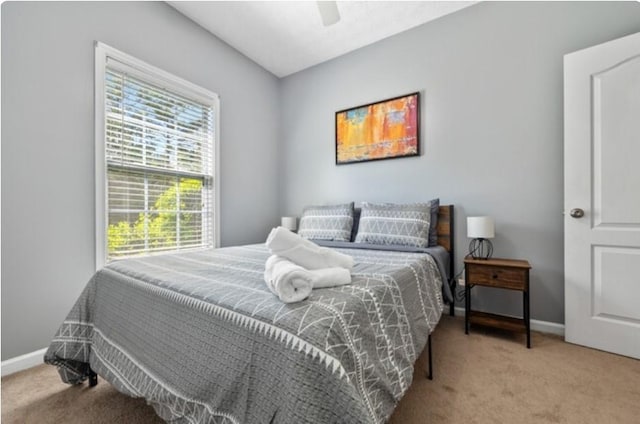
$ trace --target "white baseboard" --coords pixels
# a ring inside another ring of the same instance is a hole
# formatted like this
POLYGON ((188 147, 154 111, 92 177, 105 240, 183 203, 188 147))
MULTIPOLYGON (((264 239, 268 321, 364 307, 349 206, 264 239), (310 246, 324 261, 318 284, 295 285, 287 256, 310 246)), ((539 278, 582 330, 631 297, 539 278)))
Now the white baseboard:
POLYGON ((1 362, 0 366, 1 368, 1 376, 3 377, 44 363, 43 358, 47 348, 44 348, 39 350, 6 360, 1 362))
POLYGON ((565 325, 557 323, 545 321, 531 319, 530 321, 531 329, 535 331, 552 334, 564 337, 565 333, 565 325))
MULTIPOLYGON (((544 321, 532 319, 530 321, 531 330, 546 333, 548 333, 564 337, 565 332, 565 328, 564 324, 562 324, 544 321)), ((455 307, 455 311, 457 316, 465 316, 465 309, 461 307, 455 307)), ((445 313, 448 313, 448 308, 445 308, 445 313)))

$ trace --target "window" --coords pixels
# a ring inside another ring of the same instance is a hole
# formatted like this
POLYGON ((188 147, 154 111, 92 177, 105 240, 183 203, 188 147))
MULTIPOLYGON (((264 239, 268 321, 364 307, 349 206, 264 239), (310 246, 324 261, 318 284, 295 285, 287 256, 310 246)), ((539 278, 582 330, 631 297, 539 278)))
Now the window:
POLYGON ((111 260, 124 257, 187 249, 217 246, 216 177, 216 132, 218 112, 218 99, 216 95, 98 42, 96 49, 96 167, 98 185, 97 204, 98 240, 97 259, 98 267, 111 260))

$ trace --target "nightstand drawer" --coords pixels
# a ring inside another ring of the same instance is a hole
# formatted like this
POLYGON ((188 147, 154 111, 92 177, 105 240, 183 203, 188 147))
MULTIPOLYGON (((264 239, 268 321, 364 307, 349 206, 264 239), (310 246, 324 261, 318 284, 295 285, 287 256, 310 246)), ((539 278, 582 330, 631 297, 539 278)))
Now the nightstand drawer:
POLYGON ((483 265, 473 265, 468 265, 466 280, 471 284, 475 284, 485 286, 492 286, 517 290, 526 290, 526 275, 529 270, 523 269, 487 266, 483 265))

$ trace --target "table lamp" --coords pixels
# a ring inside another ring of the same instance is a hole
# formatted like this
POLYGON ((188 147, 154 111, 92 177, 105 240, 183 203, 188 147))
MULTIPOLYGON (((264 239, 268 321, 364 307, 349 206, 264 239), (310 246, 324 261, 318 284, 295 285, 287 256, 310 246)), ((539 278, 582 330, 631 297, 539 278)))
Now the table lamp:
POLYGON ((493 246, 490 239, 495 237, 495 224, 493 218, 486 216, 481 216, 477 217, 467 217, 467 236, 472 239, 469 245, 469 255, 474 259, 488 259, 492 256, 493 250, 493 246))
POLYGON ((281 226, 293 232, 297 231, 297 217, 293 216, 295 217, 282 217, 281 220, 281 226))

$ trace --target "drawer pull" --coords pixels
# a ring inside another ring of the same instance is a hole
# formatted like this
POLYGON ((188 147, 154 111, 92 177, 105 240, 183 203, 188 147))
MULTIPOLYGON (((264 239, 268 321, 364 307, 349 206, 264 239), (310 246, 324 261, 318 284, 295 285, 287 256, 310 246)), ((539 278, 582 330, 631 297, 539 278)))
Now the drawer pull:
POLYGON ((497 274, 493 274, 492 277, 493 279, 497 279, 498 277, 498 275, 497 274))

